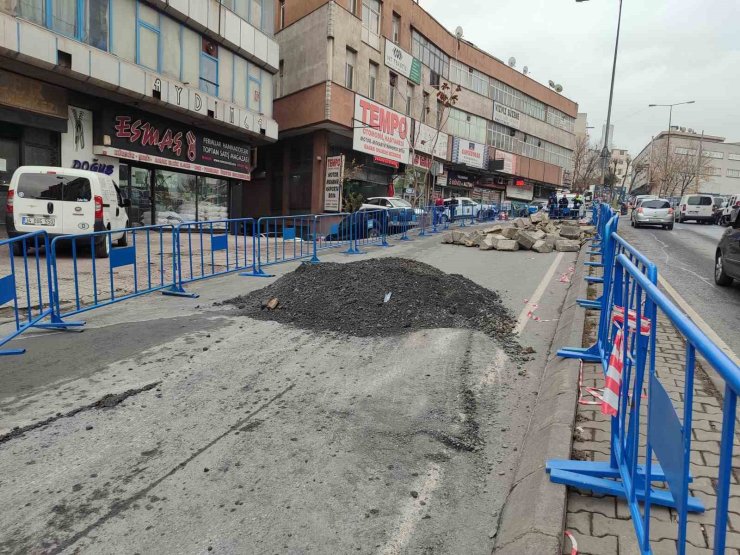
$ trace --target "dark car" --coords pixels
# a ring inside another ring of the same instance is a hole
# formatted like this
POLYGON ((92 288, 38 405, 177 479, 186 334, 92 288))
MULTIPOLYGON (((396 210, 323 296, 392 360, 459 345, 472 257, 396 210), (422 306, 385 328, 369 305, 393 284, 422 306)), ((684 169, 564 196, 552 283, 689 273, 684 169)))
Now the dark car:
POLYGON ((724 233, 718 245, 715 257, 715 282, 721 286, 728 286, 732 284, 734 279, 740 281, 740 216, 736 215, 731 226, 724 233))
POLYGON ((378 209, 367 209, 363 207, 359 210, 344 217, 331 231, 326 237, 326 241, 340 241, 352 239, 362 239, 379 237, 386 226, 386 233, 389 233, 388 228, 392 227, 393 223, 393 215, 388 210, 378 209))

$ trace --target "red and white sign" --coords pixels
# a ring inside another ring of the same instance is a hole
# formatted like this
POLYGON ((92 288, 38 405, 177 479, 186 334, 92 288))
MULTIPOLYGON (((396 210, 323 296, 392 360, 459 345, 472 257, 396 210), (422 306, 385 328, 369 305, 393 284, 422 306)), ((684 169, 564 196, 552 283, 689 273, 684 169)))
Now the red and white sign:
POLYGON ((324 212, 337 212, 341 211, 342 201, 343 174, 344 166, 344 155, 327 157, 326 164, 325 190, 324 197, 324 212))
POLYGON ((394 160, 379 156, 374 156, 373 160, 375 163, 395 168, 399 168, 399 162, 394 160))
POLYGON ((421 154, 415 153, 413 160, 413 166, 429 170, 431 170, 432 166, 432 158, 428 156, 421 154))
POLYGON ((94 146, 93 151, 97 154, 142 162, 195 172, 202 173, 206 173, 218 176, 243 180, 250 181, 251 177, 250 173, 245 173, 207 166, 200 164, 148 154, 112 147, 98 146, 94 146))
POLYGON ((355 95, 353 150, 388 159, 398 163, 409 164, 409 138, 411 131, 411 119, 399 113, 361 96, 355 95))

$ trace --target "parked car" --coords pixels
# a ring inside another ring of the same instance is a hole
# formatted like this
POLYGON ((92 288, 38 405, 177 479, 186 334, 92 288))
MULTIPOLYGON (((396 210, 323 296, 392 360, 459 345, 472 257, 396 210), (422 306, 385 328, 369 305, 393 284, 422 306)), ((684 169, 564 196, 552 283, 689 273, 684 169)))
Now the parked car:
POLYGON ((713 208, 714 200, 712 196, 708 194, 691 194, 682 196, 679 205, 676 220, 680 223, 692 220, 701 223, 711 223, 713 220, 713 208))
POLYGON ((375 238, 380 236, 384 225, 388 225, 387 233, 393 233, 392 229, 398 225, 398 221, 395 225, 390 222, 391 216, 389 212, 381 210, 378 206, 370 205, 363 205, 360 209, 355 212, 344 217, 339 223, 335 225, 325 239, 328 241, 339 241, 353 239, 375 238))
POLYGON ((724 203, 718 219, 720 225, 728 226, 734 219, 733 214, 736 214, 740 208, 740 194, 730 196, 726 202, 724 203))
POLYGON ((528 210, 529 214, 533 214, 539 211, 543 210, 547 210, 548 202, 547 200, 535 200, 530 202, 528 206, 528 210))
POLYGON ((657 199, 644 199, 638 202, 636 208, 632 211, 631 218, 631 226, 637 228, 647 226, 660 226, 665 229, 672 230, 674 225, 674 210, 667 199, 655 198, 657 199))
MULTIPOLYGON (((40 230, 46 231, 50 237, 108 230, 113 231, 129 227, 127 209, 131 201, 123 198, 115 181, 109 176, 96 172, 66 168, 41 166, 22 166, 17 169, 12 176, 8 192, 6 212, 6 225, 9 238, 40 230)), ((109 257, 110 241, 103 234, 95 241, 95 257, 109 257)), ((119 246, 125 246, 127 242, 126 232, 112 234, 111 241, 117 241, 119 246)), ((20 244, 15 249, 20 253, 20 244)))
POLYGON ((732 284, 734 279, 740 281, 740 216, 736 215, 730 227, 726 229, 717 247, 715 257, 715 282, 721 286, 728 286, 732 284))
POLYGON ((442 217, 443 221, 451 221, 460 218, 478 218, 483 216, 480 213, 484 206, 467 197, 444 198, 445 211, 442 217))
POLYGON ((394 214, 394 219, 402 221, 415 222, 421 219, 424 214, 424 210, 420 208, 414 208, 407 200, 397 197, 371 197, 361 206, 370 210, 379 208, 393 210, 394 214))
POLYGON ((712 223, 719 224, 723 208, 729 197, 723 196, 713 196, 712 215, 712 223))

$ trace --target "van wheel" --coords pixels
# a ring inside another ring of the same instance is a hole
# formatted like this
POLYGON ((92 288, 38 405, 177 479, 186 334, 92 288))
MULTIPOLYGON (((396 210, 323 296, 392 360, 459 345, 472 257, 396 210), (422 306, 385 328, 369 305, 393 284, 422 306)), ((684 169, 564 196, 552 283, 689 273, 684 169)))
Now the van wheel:
POLYGON ((104 235, 95 243, 94 254, 96 258, 108 258, 110 254, 110 243, 108 240, 108 236, 104 235))
POLYGON ((117 244, 118 247, 125 247, 128 245, 127 238, 127 232, 124 231, 121 237, 121 238, 118 239, 117 244))

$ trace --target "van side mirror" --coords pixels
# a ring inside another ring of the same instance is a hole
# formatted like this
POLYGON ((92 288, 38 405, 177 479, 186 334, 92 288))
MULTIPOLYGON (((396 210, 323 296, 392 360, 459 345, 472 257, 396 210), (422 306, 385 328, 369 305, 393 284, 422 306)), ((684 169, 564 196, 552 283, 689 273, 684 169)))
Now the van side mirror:
POLYGON ((122 203, 121 206, 124 207, 130 207, 131 205, 131 200, 127 198, 123 198, 125 199, 122 199, 122 203))

